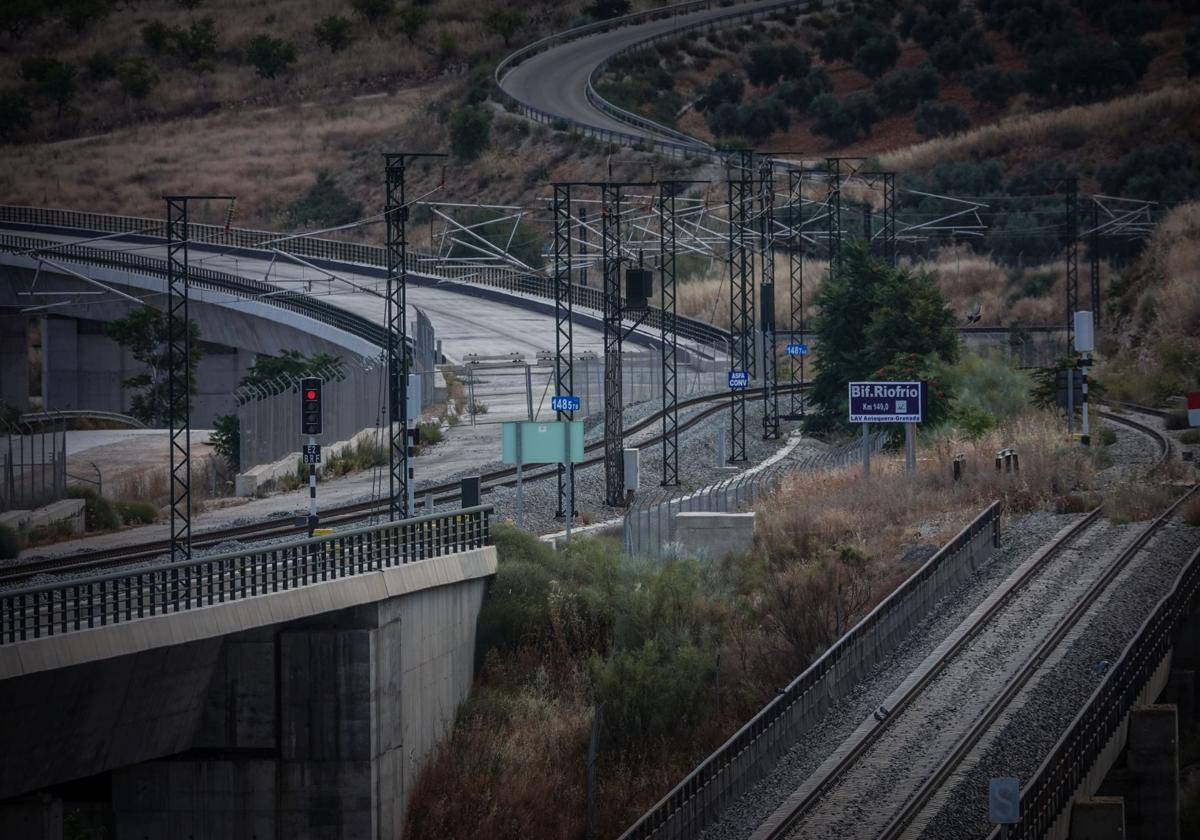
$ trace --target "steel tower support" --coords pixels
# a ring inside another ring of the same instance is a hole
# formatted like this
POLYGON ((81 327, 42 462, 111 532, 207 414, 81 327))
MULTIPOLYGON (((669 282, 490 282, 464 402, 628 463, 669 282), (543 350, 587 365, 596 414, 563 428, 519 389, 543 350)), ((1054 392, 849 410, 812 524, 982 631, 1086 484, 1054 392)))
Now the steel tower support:
POLYGON ((170 545, 172 562, 191 558, 190 497, 190 357, 188 251, 188 196, 164 196, 167 213, 167 256, 168 266, 167 295, 168 399, 170 467, 170 545))
POLYGON ((408 389, 410 362, 407 334, 406 290, 408 272, 406 227, 409 213, 406 201, 406 168, 410 160, 421 157, 446 157, 440 154, 420 153, 385 153, 385 204, 387 280, 385 313, 387 329, 386 349, 388 390, 389 486, 389 521, 407 518, 409 514, 409 485, 412 480, 408 443, 408 389))
POLYGON ((1100 207, 1099 202, 1093 199, 1091 204, 1089 256, 1090 268, 1090 303, 1092 311, 1094 328, 1098 331, 1101 316, 1100 279, 1100 235, 1099 231, 1100 221, 1100 207))
MULTIPOLYGON (((805 170, 801 167, 789 170, 789 204, 791 208, 791 240, 789 250, 789 321, 788 328, 790 341, 805 343, 803 262, 804 252, 803 225, 803 200, 802 189, 805 170)), ((804 380, 805 356, 790 356, 790 381, 793 387, 790 397, 789 419, 796 419, 805 415, 804 391, 800 388, 804 380)))
MULTIPOLYGON (((749 219, 753 188, 753 152, 739 151, 734 153, 734 165, 737 169, 736 177, 728 177, 730 310, 730 370, 750 372, 754 353, 753 328, 753 303, 749 288, 753 282, 751 262, 746 240, 746 229, 749 219)), ((729 462, 736 463, 746 461, 745 426, 745 390, 731 388, 731 442, 729 462)))
POLYGON ((883 240, 883 253, 885 262, 892 267, 896 267, 898 259, 896 237, 895 206, 895 172, 884 172, 879 174, 882 178, 883 192, 882 226, 881 233, 883 240))
POLYGON ((827 185, 827 233, 830 271, 834 271, 841 266, 841 235, 842 231, 841 220, 841 168, 842 158, 831 158, 826 161, 829 174, 827 185))
POLYGON ((605 458, 606 504, 615 507, 623 506, 625 501, 623 450, 622 345, 621 271, 620 244, 621 187, 616 184, 606 183, 601 186, 602 198, 602 264, 604 299, 604 314, 605 390, 605 458))
POLYGON ((1078 285, 1078 234, 1077 217, 1078 209, 1077 178, 1071 177, 1063 179, 1065 186, 1066 281, 1066 309, 1067 353, 1073 353, 1073 320, 1079 304, 1078 285))
MULTIPOLYGON (((555 314, 556 333, 555 382, 557 395, 573 395, 573 295, 572 291, 571 204, 571 184, 555 183, 553 187, 555 314)), ((574 471, 559 463, 557 476, 558 492, 557 516, 565 517, 567 505, 573 502, 574 471)), ((574 411, 559 411, 556 416, 559 421, 573 421, 574 411)))
POLYGON ((774 175, 772 161, 765 157, 760 160, 759 173, 759 211, 762 278, 761 308, 763 402, 763 440, 777 439, 780 435, 776 349, 776 336, 774 306, 774 175))
POLYGON ((678 412, 677 357, 678 341, 676 315, 676 202, 677 182, 668 181, 659 183, 659 207, 661 223, 660 254, 661 307, 662 418, 663 453, 662 462, 662 486, 678 486, 678 412))

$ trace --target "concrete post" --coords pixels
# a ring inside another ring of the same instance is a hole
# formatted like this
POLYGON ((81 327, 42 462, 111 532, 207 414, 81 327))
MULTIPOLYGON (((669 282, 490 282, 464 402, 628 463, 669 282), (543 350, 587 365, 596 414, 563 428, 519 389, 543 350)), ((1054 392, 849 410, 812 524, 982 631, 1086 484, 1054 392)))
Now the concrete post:
POLYGON ((1125 826, 1124 799, 1116 796, 1098 796, 1077 798, 1072 807, 1069 840, 1125 840, 1125 826))
POLYGON ((1174 705, 1147 705, 1133 708, 1130 716, 1127 755, 1127 766, 1134 780, 1134 796, 1127 809, 1127 821, 1131 836, 1159 840, 1179 840, 1179 748, 1177 710, 1174 705))
POLYGON ((21 411, 29 410, 29 374, 28 324, 25 319, 13 316, 16 310, 5 310, 5 317, 0 318, 0 401, 21 411))

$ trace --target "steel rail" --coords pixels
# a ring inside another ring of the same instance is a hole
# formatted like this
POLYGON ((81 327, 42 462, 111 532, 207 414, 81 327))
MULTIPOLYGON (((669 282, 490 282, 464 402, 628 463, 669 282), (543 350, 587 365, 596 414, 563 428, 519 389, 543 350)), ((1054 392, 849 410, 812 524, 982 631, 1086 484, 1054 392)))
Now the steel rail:
MULTIPOLYGON (((0 573, 0 584, 11 584, 39 574, 76 571, 151 559, 163 553, 169 546, 168 540, 155 540, 129 546, 87 553, 86 558, 75 555, 38 560, 6 567, 0 573)), ((265 539, 302 532, 305 528, 293 524, 291 516, 276 521, 258 522, 195 535, 192 541, 193 547, 205 547, 232 539, 246 538, 265 539)), ((372 500, 329 508, 320 518, 323 525, 347 524, 386 510, 386 501, 372 500)), ((715 403, 680 422, 679 431, 685 431, 727 408, 727 391, 680 400, 679 409, 684 410, 715 403)), ((417 489, 418 498, 433 494, 435 504, 451 503, 461 499, 460 483, 456 480, 417 489)), ((516 467, 506 467, 481 475, 481 492, 488 493, 496 489, 515 486, 516 467)), ((585 444, 585 453, 595 453, 575 466, 577 471, 603 463, 603 439, 585 444)), ((625 429, 626 439, 661 423, 661 409, 625 429)), ((522 477, 525 482, 544 480, 558 476, 555 467, 526 471, 522 477)), ((642 447, 660 444, 662 437, 660 432, 643 442, 642 447)), ((789 392, 797 386, 780 385, 781 392, 789 392)), ((747 398, 754 400, 763 398, 760 390, 747 398)))
MULTIPOLYGON (((992 701, 947 758, 879 835, 881 839, 898 837, 957 767, 1045 660, 1107 588, 1111 582, 1180 505, 1197 490, 1193 487, 1165 511, 1118 557, 1041 643, 1000 695, 992 701)), ((1032 579, 1043 571, 1046 565, 1098 521, 1104 511, 1101 506, 1094 509, 1047 548, 1038 563, 1031 565, 1019 577, 900 699, 882 722, 851 748, 824 779, 775 824, 764 823, 766 840, 779 840, 788 835, 816 804, 827 795, 870 748, 874 746, 905 709, 911 707, 925 690, 968 645, 987 629, 989 624, 1032 579)), ((1135 421, 1102 413, 1106 417, 1142 431, 1155 439, 1167 457, 1170 447, 1162 434, 1135 421)))
POLYGON ((1000 694, 989 705, 945 760, 892 820, 880 836, 880 840, 893 840, 901 835, 984 736, 999 717, 1035 675, 1049 656, 1054 652, 1120 574, 1178 509, 1200 489, 1200 485, 1194 485, 1174 502, 1148 526, 1107 568, 1042 643, 1000 694))

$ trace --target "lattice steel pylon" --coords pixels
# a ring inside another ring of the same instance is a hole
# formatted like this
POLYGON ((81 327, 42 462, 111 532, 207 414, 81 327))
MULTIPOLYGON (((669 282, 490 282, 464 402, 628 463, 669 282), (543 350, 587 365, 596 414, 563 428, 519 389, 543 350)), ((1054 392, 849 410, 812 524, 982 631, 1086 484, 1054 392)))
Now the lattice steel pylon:
POLYGON ((602 260, 604 316, 603 340, 605 357, 604 374, 604 403, 606 504, 613 507, 623 506, 625 502, 623 439, 622 361, 621 248, 620 236, 621 185, 606 182, 601 185, 602 199, 602 260))
POLYGON ((775 238, 774 223, 775 185, 773 164, 770 158, 762 157, 759 164, 759 214, 761 281, 762 384, 763 390, 763 440, 778 439, 781 433, 779 416, 774 299, 774 246, 775 238))
POLYGON ((1100 204, 1094 198, 1091 203, 1090 224, 1089 260, 1090 274, 1090 304, 1092 311, 1094 328, 1098 333, 1101 317, 1100 278, 1100 204))
MULTIPOLYGON (((789 205, 791 209, 790 228, 791 233, 788 251, 789 259, 789 335, 792 342, 805 343, 804 286, 803 270, 804 250, 803 226, 804 222, 803 205, 803 179, 806 171, 802 161, 800 166, 789 170, 789 205)), ((805 415, 805 396, 802 387, 805 375, 805 355, 790 356, 790 378, 791 386, 789 419, 797 419, 805 415)))
MULTIPOLYGON (((753 151, 740 150, 731 153, 730 163, 737 173, 730 172, 728 178, 730 313, 730 371, 750 372, 754 353, 753 324, 753 302, 749 291, 753 283, 751 254, 746 241, 746 229, 749 224, 754 180, 753 163, 753 151)), ((729 461, 734 464, 747 460, 745 437, 745 389, 731 389, 731 441, 729 461)))
POLYGON ((1074 314, 1078 308, 1078 223, 1077 219, 1078 191, 1077 180, 1074 176, 1061 179, 1065 189, 1065 229, 1066 247, 1065 251, 1066 267, 1066 312, 1067 354, 1073 353, 1074 314))
POLYGON ((676 312, 676 196, 678 182, 666 181, 659 184, 659 210, 661 222, 660 250, 662 399, 662 486, 678 486, 678 409, 677 358, 678 342, 676 312))
POLYGON ((406 166, 411 159, 422 157, 446 157, 442 153, 385 153, 385 210, 386 241, 385 245, 387 269, 385 314, 387 330, 385 353, 387 364, 388 398, 389 482, 389 521, 407 518, 409 514, 409 487, 412 477, 409 461, 408 434, 408 387, 410 364, 407 333, 406 290, 408 268, 407 239, 406 166))
MULTIPOLYGON (((555 301, 555 373, 556 395, 574 395, 573 362, 573 312, 571 226, 571 183, 554 183, 553 187, 553 218, 554 240, 553 244, 555 301)), ((559 463, 557 473, 557 516, 567 516, 567 508, 574 503, 573 485, 575 473, 559 463)), ((574 419, 574 411, 557 411, 558 421, 570 421, 574 419)), ((576 510, 572 509, 569 515, 574 516, 576 510)))
POLYGON ((829 261, 831 271, 840 268, 842 255, 842 189, 844 182, 860 173, 864 159, 856 157, 827 157, 828 182, 827 209, 829 261))
POLYGON ((875 173, 882 181, 883 200, 882 215, 882 225, 879 233, 883 243, 883 256, 886 263, 891 267, 896 268, 898 258, 896 237, 895 204, 895 172, 890 172, 875 173))
POLYGON ((167 377, 170 469, 170 550, 172 560, 186 560, 191 558, 190 495, 190 410, 191 354, 189 308, 189 202, 193 200, 209 200, 234 201, 236 197, 228 195, 163 195, 166 206, 167 273, 167 322, 166 326, 168 365, 167 377))

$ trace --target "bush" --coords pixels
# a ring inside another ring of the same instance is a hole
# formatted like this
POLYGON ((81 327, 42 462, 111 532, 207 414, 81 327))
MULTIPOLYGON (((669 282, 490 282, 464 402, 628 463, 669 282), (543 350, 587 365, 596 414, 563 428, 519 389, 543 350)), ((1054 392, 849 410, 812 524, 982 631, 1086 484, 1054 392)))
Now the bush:
POLYGON ((0 559, 16 559, 24 545, 24 537, 19 531, 6 525, 0 525, 0 559))
POLYGON ((419 446, 432 445, 442 442, 444 438, 440 425, 438 423, 429 421, 421 421, 417 423, 418 439, 419 446))
POLYGON ((268 35, 258 35, 251 40, 246 51, 246 58, 255 68, 260 78, 273 79, 285 71, 296 59, 295 45, 289 41, 275 38, 268 35))
POLYGON ((1164 425, 1167 430, 1176 431, 1190 428, 1187 411, 1183 409, 1176 409, 1168 412, 1164 420, 1164 425))
POLYGON ((85 526, 88 531, 98 531, 113 530, 120 527, 121 521, 111 502, 89 487, 74 486, 66 488, 68 498, 85 500, 85 526))
POLYGON ((350 20, 338 15, 328 15, 316 23, 313 28, 314 37, 317 43, 327 47, 331 53, 337 53, 349 45, 353 41, 352 30, 352 24, 350 20))
POLYGON ((714 112, 722 105, 728 103, 736 105, 740 103, 744 92, 744 85, 742 79, 738 76, 727 72, 723 72, 715 77, 704 89, 696 104, 697 109, 703 112, 714 112))
POLYGON ((624 15, 629 13, 631 6, 630 0, 594 0, 591 4, 584 8, 584 12, 594 20, 605 20, 624 15))
POLYGON ((965 110, 956 104, 933 101, 921 102, 916 111, 914 117, 914 124, 918 133, 925 137, 945 136, 966 130, 969 126, 970 122, 965 110))
POLYGON ((1200 444, 1200 428, 1190 428, 1181 434, 1179 439, 1182 443, 1190 445, 1200 444))
POLYGON ((451 150, 455 156, 463 160, 476 160, 490 144, 491 119, 488 112, 477 106, 466 106, 455 111, 450 118, 450 142, 451 150))
POLYGON ((351 5, 356 12, 369 22, 373 24, 381 22, 394 12, 394 0, 351 0, 351 5))
POLYGON ((115 77, 117 72, 118 60, 114 53, 99 50, 93 53, 85 60, 84 65, 86 74, 89 79, 97 82, 101 82, 115 77))
POLYGON ((975 73, 970 83, 972 97, 981 105, 985 105, 998 109, 1005 107, 1009 101, 1020 89, 1020 81, 1014 73, 1004 71, 993 65, 975 73))
POLYGON ((329 227, 348 223, 361 218, 363 211, 362 205, 349 197, 336 183, 328 172, 323 171, 318 173, 316 181, 308 191, 287 209, 288 227, 300 227, 312 224, 321 227, 329 227))
POLYGON ((808 110, 814 99, 823 94, 831 92, 833 88, 832 81, 826 71, 822 68, 815 68, 804 79, 786 82, 779 87, 775 94, 780 100, 790 107, 801 111, 808 110))
POLYGON ((812 127, 814 132, 830 138, 838 145, 845 145, 857 139, 860 133, 867 135, 880 116, 872 99, 861 94, 853 94, 840 101, 831 94, 823 94, 812 101, 810 110, 815 117, 812 127))
POLYGON ((750 84, 760 87, 766 87, 774 84, 781 79, 794 79, 803 78, 811 69, 811 56, 795 44, 781 46, 765 45, 751 48, 745 67, 750 84))
POLYGON ((929 52, 929 60, 940 73, 949 76, 991 63, 994 58, 994 53, 978 29, 973 29, 957 39, 947 37, 938 41, 929 52))
POLYGON ((214 420, 214 429, 209 439, 210 444, 218 456, 222 457, 233 472, 240 472, 240 418, 235 414, 218 415, 214 420))
POLYGON ((157 520, 158 513, 154 506, 146 502, 119 499, 113 502, 113 507, 124 525, 145 524, 151 524, 157 520))
POLYGON ((152 54, 160 54, 166 52, 170 39, 171 28, 159 20, 154 20, 142 25, 140 32, 143 43, 152 54))
POLYGON ((1184 506, 1183 521, 1187 524, 1194 527, 1200 526, 1200 498, 1194 498, 1184 506))
POLYGON ((938 98, 939 82, 937 73, 930 63, 926 62, 914 69, 895 71, 876 81, 873 88, 876 100, 880 107, 887 112, 896 113, 910 110, 923 101, 938 98))
POLYGON ((1142 146, 1129 153, 1114 166, 1102 168, 1098 174, 1102 189, 1108 194, 1172 204, 1186 200, 1200 194, 1200 170, 1189 148, 1179 142, 1155 146, 1142 146))
POLYGON ((138 56, 123 60, 118 64, 116 72, 120 88, 126 96, 135 100, 143 100, 148 96, 159 80, 157 72, 142 57, 138 56))
POLYGON ((15 92, 2 92, 0 96, 0 137, 7 138, 15 135, 28 128, 32 120, 32 110, 27 98, 23 95, 15 92))
POLYGON ((857 70, 872 79, 878 78, 896 65, 900 55, 899 45, 895 37, 890 35, 885 37, 878 37, 869 39, 856 50, 853 56, 853 64, 857 70))

